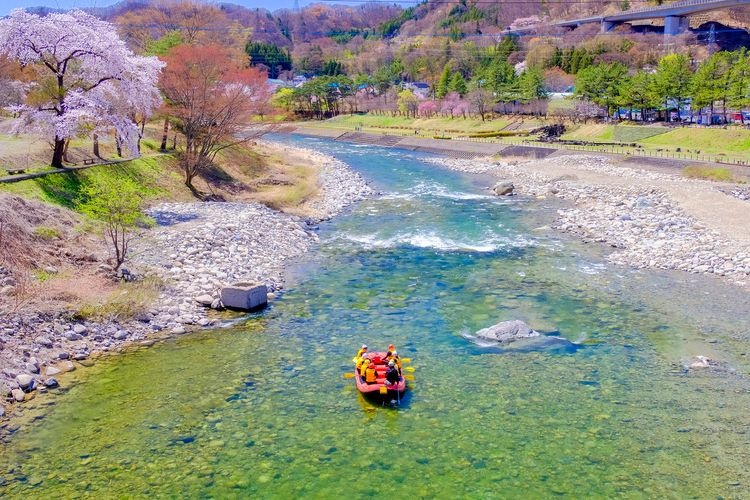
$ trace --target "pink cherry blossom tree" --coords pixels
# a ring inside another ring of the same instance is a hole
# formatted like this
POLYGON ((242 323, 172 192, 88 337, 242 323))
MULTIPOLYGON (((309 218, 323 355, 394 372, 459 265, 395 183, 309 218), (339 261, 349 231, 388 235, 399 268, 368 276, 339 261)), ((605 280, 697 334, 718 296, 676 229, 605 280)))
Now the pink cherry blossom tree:
POLYGON ((435 115, 438 111, 438 103, 433 100, 425 100, 420 102, 418 109, 419 115, 423 117, 429 118, 435 115))
POLYGON ((0 20, 0 52, 26 66, 34 65, 38 77, 24 104, 12 109, 23 118, 23 125, 33 126, 54 138, 53 166, 62 167, 66 141, 90 129, 114 129, 118 140, 136 156, 139 131, 133 119, 137 115, 150 115, 160 102, 157 83, 160 71, 164 64, 155 57, 143 57, 134 55, 120 38, 112 25, 80 10, 40 16, 16 9, 6 18, 0 20))

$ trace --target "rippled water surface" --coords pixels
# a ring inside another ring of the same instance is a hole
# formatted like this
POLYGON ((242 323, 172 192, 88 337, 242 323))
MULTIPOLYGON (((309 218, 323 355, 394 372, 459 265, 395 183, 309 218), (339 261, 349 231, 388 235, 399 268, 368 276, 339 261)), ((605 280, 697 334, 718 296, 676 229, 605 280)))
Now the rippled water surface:
POLYGON ((197 333, 101 362, 74 375, 82 381, 57 398, 38 398, 2 449, 0 497, 89 497, 366 497, 374 493, 419 497, 675 497, 746 497, 750 494, 749 397, 745 354, 748 332, 747 295, 730 287, 682 275, 635 272, 607 264, 600 250, 568 241, 546 228, 557 209, 548 201, 492 198, 480 187, 487 182, 427 166, 417 154, 308 139, 280 138, 337 155, 365 175, 383 195, 361 203, 350 213, 320 227, 321 246, 294 268, 287 292, 268 310, 232 327, 197 333), (364 400, 344 376, 360 343, 375 347, 394 342, 415 369, 409 392, 397 409, 364 400), (539 330, 565 339, 509 350, 481 349, 460 336, 507 319, 523 319, 539 330), (683 365, 697 353, 723 360, 716 372, 688 373, 683 365))

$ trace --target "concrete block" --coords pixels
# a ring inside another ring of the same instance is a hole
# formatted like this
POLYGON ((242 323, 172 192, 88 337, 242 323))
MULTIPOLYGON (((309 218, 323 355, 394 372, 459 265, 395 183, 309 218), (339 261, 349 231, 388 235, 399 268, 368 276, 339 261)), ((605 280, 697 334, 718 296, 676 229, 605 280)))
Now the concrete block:
POLYGON ((267 289, 266 285, 253 283, 238 283, 222 288, 220 293, 221 301, 225 307, 233 309, 244 310, 251 310, 264 307, 267 303, 267 289))

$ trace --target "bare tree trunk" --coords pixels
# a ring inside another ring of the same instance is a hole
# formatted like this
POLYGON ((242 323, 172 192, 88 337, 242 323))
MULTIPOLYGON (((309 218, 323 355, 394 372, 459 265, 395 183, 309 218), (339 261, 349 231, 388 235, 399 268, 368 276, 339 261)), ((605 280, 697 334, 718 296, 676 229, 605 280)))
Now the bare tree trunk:
POLYGON ((141 152, 141 139, 144 137, 146 121, 145 116, 142 120, 141 124, 140 131, 137 141, 137 151, 139 155, 141 152))
POLYGON ((166 152, 167 146, 169 127, 169 118, 165 118, 163 128, 162 139, 160 149, 162 152, 166 152))
POLYGON ((55 136, 54 148, 53 157, 51 164, 51 166, 58 168, 64 168, 63 163, 63 155, 65 147, 65 140, 55 136))
POLYGON ((93 155, 98 158, 101 158, 99 146, 99 138, 98 134, 94 133, 93 136, 93 155))
POLYGON ((70 141, 70 139, 68 139, 64 142, 63 153, 63 161, 70 163, 70 161, 68 157, 68 152, 70 141))

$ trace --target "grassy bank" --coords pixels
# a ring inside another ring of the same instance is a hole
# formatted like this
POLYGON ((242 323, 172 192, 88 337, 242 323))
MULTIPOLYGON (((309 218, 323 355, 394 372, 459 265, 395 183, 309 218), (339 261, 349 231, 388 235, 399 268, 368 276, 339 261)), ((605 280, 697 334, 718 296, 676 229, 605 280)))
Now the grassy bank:
MULTIPOLYGON (((92 185, 134 185, 147 206, 168 202, 196 202, 196 198, 185 184, 177 151, 160 152, 160 123, 147 128, 140 158, 113 164, 103 164, 0 185, 0 264, 11 271, 19 284, 12 296, 0 296, 0 310, 11 311, 29 309, 40 311, 64 310, 86 319, 126 318, 138 313, 157 296, 161 285, 152 282, 116 283, 99 269, 110 255, 101 233, 101 224, 82 213, 81 202, 92 185)), ((276 209, 307 216, 308 204, 318 193, 318 169, 304 153, 275 146, 250 142, 220 151, 213 165, 193 181, 198 190, 220 196, 228 201, 259 202, 276 209)), ((42 139, 32 136, 0 135, 0 165, 42 170, 51 158, 50 146, 42 139), (29 163, 18 164, 23 155, 29 163)), ((92 150, 91 141, 77 140, 70 158, 75 161, 92 150)), ((111 158, 117 153, 102 146, 102 157, 111 158)))
POLYGON ((488 119, 484 121, 476 117, 464 118, 460 117, 450 118, 441 117, 425 118, 415 118, 399 116, 365 114, 367 115, 342 115, 320 123, 324 127, 350 129, 359 127, 364 131, 375 131, 383 129, 398 130, 412 133, 416 130, 425 133, 453 133, 463 135, 471 133, 499 131, 505 129, 510 125, 524 125, 524 128, 532 128, 538 121, 530 120, 488 119))
MULTIPOLYGON (((560 138, 571 141, 583 141, 591 144, 584 146, 553 145, 561 149, 570 148, 581 151, 640 155, 700 161, 750 164, 750 130, 738 127, 718 128, 686 127, 677 128, 655 125, 621 124, 616 125, 599 123, 585 124, 568 124, 566 133, 560 138)), ((385 132, 395 135, 477 139, 481 142, 516 143, 520 140, 533 143, 535 138, 492 136, 491 132, 510 133, 520 135, 529 130, 557 122, 533 118, 518 119, 500 118, 483 122, 476 118, 410 118, 398 116, 384 116, 367 114, 340 116, 326 121, 314 123, 316 127, 347 131, 359 131, 380 134, 385 132)), ((551 148, 550 143, 539 144, 551 148)))

